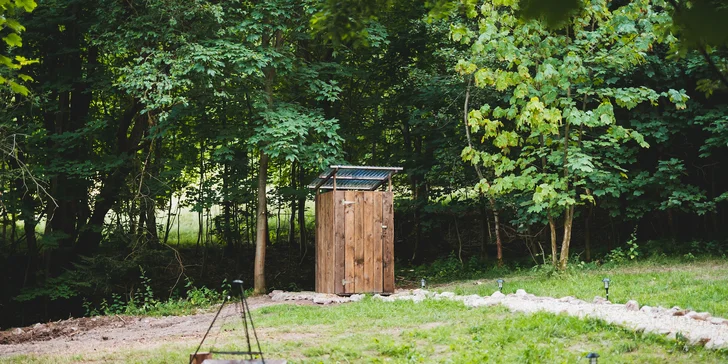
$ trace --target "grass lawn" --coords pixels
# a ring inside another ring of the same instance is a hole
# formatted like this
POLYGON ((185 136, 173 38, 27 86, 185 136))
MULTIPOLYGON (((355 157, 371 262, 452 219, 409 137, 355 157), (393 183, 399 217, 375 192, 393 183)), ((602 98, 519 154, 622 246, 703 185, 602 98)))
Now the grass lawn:
MULTIPOLYGON (((586 362, 583 358, 590 351, 598 352, 602 363, 719 363, 728 361, 728 354, 699 348, 685 348, 684 344, 653 335, 641 335, 594 319, 582 320, 566 316, 541 313, 532 315, 514 314, 499 306, 470 309, 458 302, 446 301, 426 301, 418 304, 402 301, 387 303, 368 299, 359 303, 327 307, 283 305, 261 308, 253 312, 267 358, 285 358, 294 363, 376 362, 521 363, 563 363, 586 362)), ((34 363, 78 362, 183 363, 195 347, 191 345, 170 344, 154 350, 119 352, 70 357, 16 357, 13 362, 34 363)), ((227 322, 216 342, 216 350, 234 349, 239 351, 244 343, 239 322, 227 322)))
MULTIPOLYGON (((585 355, 590 352, 599 352, 601 363, 728 363, 728 350, 712 351, 655 335, 637 333, 593 319, 582 320, 568 316, 540 313, 531 315, 511 313, 501 306, 468 308, 459 302, 445 301, 427 301, 417 304, 407 301, 389 303, 367 299, 358 303, 334 306, 306 306, 282 305, 265 307, 252 311, 267 358, 286 358, 292 363, 380 362, 509 363, 586 363, 585 355)), ((606 276, 613 280, 610 298, 615 302, 623 302, 633 297, 642 304, 684 307, 712 312, 715 316, 728 316, 728 304, 722 301, 728 296, 728 263, 715 259, 686 262, 650 260, 621 266, 572 271, 568 274, 548 277, 543 272, 523 271, 506 275, 505 294, 523 288, 532 293, 557 297, 569 295, 588 300, 603 293, 601 279, 606 276)), ((104 353, 94 353, 71 356, 26 356, 11 358, 9 362, 24 363, 92 362, 155 363, 185 363, 197 343, 169 337, 162 346, 137 350, 125 349, 104 353)), ((213 334, 206 343, 215 343, 216 350, 242 350, 244 343, 242 325, 229 319, 222 327, 213 329, 213 334)), ((485 272, 476 286, 472 280, 447 283, 434 289, 455 291, 459 294, 491 294, 495 289, 495 272, 485 272)))

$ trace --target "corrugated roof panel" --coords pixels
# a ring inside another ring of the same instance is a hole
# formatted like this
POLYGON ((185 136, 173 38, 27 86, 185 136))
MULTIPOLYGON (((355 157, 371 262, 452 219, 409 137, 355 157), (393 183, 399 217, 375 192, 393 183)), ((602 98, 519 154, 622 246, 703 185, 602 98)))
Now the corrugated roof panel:
POLYGON ((334 189, 334 177, 336 180, 336 189, 362 190, 372 190, 378 187, 392 175, 403 169, 399 167, 358 166, 352 166, 332 165, 330 168, 323 172, 307 186, 311 188, 334 189))

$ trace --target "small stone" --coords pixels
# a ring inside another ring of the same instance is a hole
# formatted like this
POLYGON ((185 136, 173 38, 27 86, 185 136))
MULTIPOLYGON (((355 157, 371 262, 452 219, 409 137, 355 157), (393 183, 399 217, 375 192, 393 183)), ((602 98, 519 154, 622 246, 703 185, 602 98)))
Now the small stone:
POLYGON ((481 285, 484 283, 480 281, 477 281, 472 283, 475 285, 481 285))
POLYGON ((349 299, 352 302, 357 302, 363 300, 365 296, 364 294, 354 294, 350 296, 349 299))
POLYGON ((708 349, 718 349, 722 347, 726 346, 726 341, 719 337, 712 340, 711 340, 704 345, 708 349))
POLYGON ((570 301, 577 299, 574 297, 570 296, 566 296, 559 299, 557 300, 560 302, 572 302, 570 301))
MULTIPOLYGON (((675 316, 684 316, 690 311, 686 309, 679 309, 675 311, 673 311, 672 315, 675 316)), ((674 310, 676 308, 674 308, 670 310, 674 310)))
POLYGON ((447 298, 451 298, 455 296, 455 293, 453 292, 443 292, 439 294, 440 297, 447 298))
POLYGON ((518 297, 525 297, 527 296, 527 292, 526 291, 522 289, 518 289, 515 294, 518 297))
POLYGON ((711 316, 711 314, 707 312, 698 312, 692 311, 688 313, 684 316, 691 318, 695 320, 705 321, 709 319, 711 316))
POLYGON ((727 319, 716 317, 711 317, 708 321, 713 324, 718 325, 724 324, 726 320, 727 319))
POLYGON ((110 339, 106 336, 102 336, 102 340, 105 340, 103 341, 110 339))
POLYGON ((652 311, 652 307, 647 305, 645 305, 640 308, 640 311, 647 313, 651 313, 652 311))
POLYGON ((12 331, 13 335, 20 335, 24 333, 24 332, 21 328, 17 328, 12 331))
POLYGON ((629 300, 625 305, 625 309, 629 311, 637 311, 641 308, 636 300, 629 300))
POLYGON ((496 299, 501 299, 505 298, 505 295, 503 293, 499 291, 495 291, 490 297, 496 299))
POLYGON ((43 327, 43 325, 39 323, 37 323, 32 327, 36 330, 44 328, 43 327))
POLYGON ((479 298, 473 298, 469 297, 464 300, 463 299, 463 304, 467 306, 468 307, 475 307, 484 306, 488 305, 488 301, 486 298, 482 298, 478 297, 479 298))

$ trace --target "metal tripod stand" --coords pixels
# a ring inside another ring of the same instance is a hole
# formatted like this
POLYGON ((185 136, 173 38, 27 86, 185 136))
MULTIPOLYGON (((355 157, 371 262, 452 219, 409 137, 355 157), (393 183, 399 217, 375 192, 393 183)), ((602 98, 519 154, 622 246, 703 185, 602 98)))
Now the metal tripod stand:
MULTIPOLYGON (((255 363, 259 362, 265 364, 266 362, 263 355, 252 318, 243 287, 243 280, 233 280, 233 291, 239 288, 240 296, 240 309, 245 335, 247 346, 247 351, 210 351, 210 354, 239 355, 249 356, 249 360, 241 361, 247 363, 255 363), (251 343, 250 331, 252 331, 253 337, 258 351, 253 351, 251 343), (259 360, 255 360, 255 356, 259 356, 259 360)), ((199 351, 212 328, 228 300, 230 300, 230 296, 223 297, 223 302, 217 312, 196 350, 194 354, 190 356, 190 360, 189 364, 192 364, 195 359, 198 355, 199 351)), ((231 364, 234 361, 224 361, 231 364)), ((206 362, 210 362, 209 358, 206 362)))

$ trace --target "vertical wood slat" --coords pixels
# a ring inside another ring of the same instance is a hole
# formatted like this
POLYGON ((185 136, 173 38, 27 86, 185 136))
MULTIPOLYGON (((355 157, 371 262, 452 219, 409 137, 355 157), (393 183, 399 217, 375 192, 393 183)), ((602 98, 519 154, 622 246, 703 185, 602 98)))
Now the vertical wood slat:
POLYGON ((364 225, 364 290, 367 292, 372 292, 373 288, 374 263, 373 260, 374 245, 373 222, 373 192, 362 192, 364 199, 364 211, 363 215, 364 225))
POLYGON ((327 210, 328 228, 326 233, 327 237, 326 252, 326 276, 325 283, 326 281, 325 293, 334 293, 334 260, 333 262, 334 256, 333 252, 334 244, 334 207, 333 209, 334 192, 328 192, 327 210))
MULTIPOLYGON (((356 293, 355 288, 355 242, 355 212, 356 204, 346 204, 344 209, 345 221, 345 256, 344 260, 345 268, 345 279, 347 283, 344 287, 344 293, 356 293)), ((351 202, 355 202, 357 193, 354 191, 345 191, 345 200, 351 202)))
POLYGON ((316 200, 316 291, 328 293, 353 293, 376 292, 394 293, 394 261, 393 257, 394 221, 392 201, 394 195, 390 192, 348 191, 333 191, 317 195, 316 200), (342 200, 354 202, 350 204, 342 204, 342 200), (342 286, 342 278, 347 283, 342 286))
POLYGON ((383 193, 373 193, 373 224, 372 231, 373 261, 372 292, 383 292, 383 243, 384 233, 382 216, 383 217, 383 193))
POLYGON ((335 218, 334 229, 334 254, 333 258, 334 266, 334 275, 333 279, 334 289, 334 293, 340 294, 345 293, 344 286, 341 281, 345 279, 345 206, 343 202, 345 199, 345 191, 336 191, 333 201, 333 209, 335 218))
POLYGON ((355 204, 354 225, 355 256, 354 269, 354 288, 355 292, 365 292, 364 279, 364 205, 363 192, 356 192, 355 204))
POLYGON ((382 220, 383 224, 387 227, 383 232, 383 292, 392 293, 394 292, 394 227, 393 202, 393 192, 382 192, 382 199, 383 213, 382 220))
POLYGON ((318 189, 315 198, 315 291, 320 293, 320 257, 319 250, 321 245, 321 241, 322 237, 321 232, 320 219, 321 201, 318 189))

